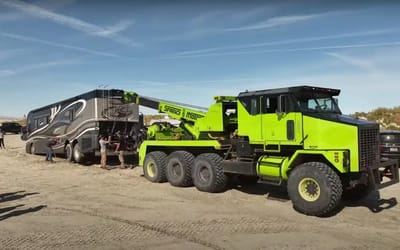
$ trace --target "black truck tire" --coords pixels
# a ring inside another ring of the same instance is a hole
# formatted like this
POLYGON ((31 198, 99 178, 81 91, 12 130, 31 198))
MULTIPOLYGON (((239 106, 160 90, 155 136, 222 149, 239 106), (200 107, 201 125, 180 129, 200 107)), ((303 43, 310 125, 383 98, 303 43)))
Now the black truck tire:
POLYGON ((191 153, 184 151, 175 151, 168 156, 167 161, 166 172, 166 176, 168 181, 171 185, 181 187, 185 187, 193 185, 192 174, 192 167, 195 157, 191 153))
POLYGON ((336 172, 326 164, 319 162, 307 162, 296 167, 290 174, 287 185, 288 193, 293 205, 296 210, 307 215, 318 216, 323 216, 328 214, 334 210, 339 204, 342 194, 342 184, 340 178, 336 172))
POLYGON ((223 161, 222 157, 217 154, 211 153, 205 153, 196 157, 194 161, 194 166, 192 172, 192 176, 194 184, 197 189, 201 191, 208 192, 221 192, 225 190, 227 183, 228 178, 223 171, 222 162, 223 161))
POLYGON ((152 182, 159 183, 161 183, 167 181, 166 174, 166 160, 167 156, 164 152, 160 151, 155 151, 146 155, 144 160, 143 169, 144 175, 146 179, 152 182))

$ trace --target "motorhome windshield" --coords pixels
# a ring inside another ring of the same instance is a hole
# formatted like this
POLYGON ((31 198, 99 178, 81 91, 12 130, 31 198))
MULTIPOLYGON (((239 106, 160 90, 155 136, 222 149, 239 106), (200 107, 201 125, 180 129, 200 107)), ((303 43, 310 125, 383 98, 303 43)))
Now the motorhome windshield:
POLYGON ((318 112, 319 113, 334 113, 341 114, 341 112, 338 106, 337 101, 333 96, 327 93, 306 92, 308 93, 301 93, 295 94, 295 96, 296 102, 302 112, 306 113, 310 113, 310 112, 314 113, 318 112))

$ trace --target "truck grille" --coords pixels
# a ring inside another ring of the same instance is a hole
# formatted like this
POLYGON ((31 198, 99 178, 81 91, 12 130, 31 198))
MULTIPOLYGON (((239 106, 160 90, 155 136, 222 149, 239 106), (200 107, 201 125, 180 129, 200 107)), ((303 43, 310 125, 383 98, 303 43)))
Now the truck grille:
POLYGON ((379 160, 379 129, 378 125, 373 127, 359 127, 359 163, 360 170, 362 169, 366 169, 367 167, 375 165, 379 160))

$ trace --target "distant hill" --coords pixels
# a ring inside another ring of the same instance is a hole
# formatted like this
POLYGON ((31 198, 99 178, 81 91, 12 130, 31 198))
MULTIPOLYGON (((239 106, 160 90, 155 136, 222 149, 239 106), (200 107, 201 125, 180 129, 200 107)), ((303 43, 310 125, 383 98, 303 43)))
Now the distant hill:
POLYGON ((8 120, 12 121, 20 119, 20 118, 11 117, 5 116, 0 115, 0 120, 8 120))
POLYGON ((366 119, 366 120, 375 121, 379 123, 382 129, 399 130, 400 130, 400 106, 392 108, 378 108, 369 112, 365 113, 366 112, 356 112, 356 113, 351 116, 353 116, 357 118, 366 119))
POLYGON ((3 122, 17 122, 21 125, 23 126, 26 125, 26 120, 23 118, 8 117, 4 116, 0 116, 0 123, 3 122))

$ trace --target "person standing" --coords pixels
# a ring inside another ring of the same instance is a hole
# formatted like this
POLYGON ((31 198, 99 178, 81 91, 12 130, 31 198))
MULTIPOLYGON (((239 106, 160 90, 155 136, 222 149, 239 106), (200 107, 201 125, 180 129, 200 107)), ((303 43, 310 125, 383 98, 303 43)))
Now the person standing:
POLYGON ((106 169, 107 159, 107 147, 106 149, 108 142, 109 144, 109 138, 106 138, 108 137, 104 135, 100 138, 99 142, 100 146, 101 160, 101 168, 106 169))
POLYGON ((2 129, 0 129, 0 148, 4 148, 5 150, 4 139, 5 131, 2 129))
POLYGON ((53 150, 53 146, 57 144, 57 140, 55 139, 49 139, 46 144, 46 161, 54 162, 53 161, 53 156, 54 152, 53 150))
POLYGON ((118 158, 120 162, 120 168, 123 169, 125 168, 124 153, 124 152, 126 149, 126 144, 124 136, 118 131, 116 134, 118 139, 118 141, 116 145, 115 152, 119 153, 118 154, 118 158))

